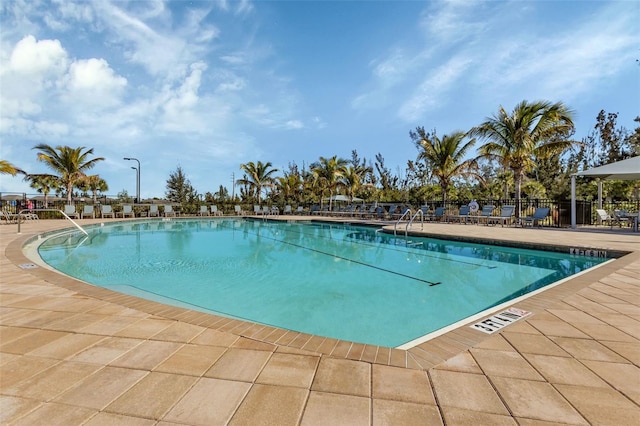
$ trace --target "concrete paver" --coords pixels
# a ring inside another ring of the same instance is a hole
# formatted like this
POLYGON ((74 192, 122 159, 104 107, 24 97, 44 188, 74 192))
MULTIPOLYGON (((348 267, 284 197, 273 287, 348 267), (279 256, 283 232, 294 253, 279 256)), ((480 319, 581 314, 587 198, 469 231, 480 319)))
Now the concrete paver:
POLYGON ((15 225, 0 225, 0 418, 0 424, 76 424, 99 425, 203 424, 401 425, 410 424, 636 424, 640 411, 640 236, 632 233, 502 228, 497 227, 428 224, 423 232, 455 238, 476 238, 487 243, 496 239, 544 244, 560 241, 567 246, 629 251, 633 253, 516 304, 534 314, 490 336, 463 326, 407 351, 328 339, 170 307, 98 289, 41 268, 21 269, 18 265, 29 262, 20 249, 24 238, 67 225, 58 220, 23 223, 23 235, 16 235, 15 225))

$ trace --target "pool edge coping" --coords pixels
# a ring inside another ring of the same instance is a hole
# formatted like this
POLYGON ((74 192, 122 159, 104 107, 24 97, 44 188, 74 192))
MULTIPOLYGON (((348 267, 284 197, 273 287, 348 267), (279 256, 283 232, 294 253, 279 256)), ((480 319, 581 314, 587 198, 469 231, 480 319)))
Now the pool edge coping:
MULTIPOLYGON (((471 320, 455 329, 406 350, 359 343, 301 333, 241 320, 237 320, 169 305, 120 293, 104 288, 95 286, 46 268, 41 267, 22 270, 47 282, 78 293, 83 296, 94 298, 137 310, 155 316, 222 331, 260 343, 276 346, 282 346, 311 353, 378 364, 414 369, 427 370, 476 345, 493 336, 470 329, 468 325, 471 320)), ((529 297, 518 303, 517 308, 532 312, 529 318, 560 301, 569 294, 573 294, 601 278, 623 268, 640 257, 640 251, 633 251, 610 262, 603 263, 600 268, 591 269, 582 275, 569 278, 565 282, 529 297)), ((29 241, 41 235, 67 230, 64 223, 60 228, 43 232, 30 233, 19 236, 8 244, 5 253, 7 259, 19 267, 26 262, 32 261, 24 254, 24 247, 29 241)), ((489 317, 503 308, 496 307, 485 311, 483 318, 489 317)), ((504 240, 491 239, 496 243, 504 240)), ((100 220, 91 224, 100 224, 100 220)), ((354 225, 358 221, 350 221, 354 225)))

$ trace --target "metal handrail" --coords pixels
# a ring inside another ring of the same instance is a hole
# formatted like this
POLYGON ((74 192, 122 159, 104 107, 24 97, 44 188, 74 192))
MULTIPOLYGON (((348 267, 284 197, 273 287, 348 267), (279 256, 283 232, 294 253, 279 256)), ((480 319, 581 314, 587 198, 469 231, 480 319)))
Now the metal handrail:
POLYGON ((396 236, 397 235, 396 230, 397 230, 397 226, 407 214, 411 215, 411 209, 407 209, 395 223, 394 226, 394 236, 396 236))
POLYGON ((421 230, 425 229, 424 228, 424 213, 422 209, 418 209, 415 214, 411 217, 410 221, 407 224, 405 228, 405 237, 407 237, 408 233, 408 229, 411 225, 416 217, 420 214, 421 222, 421 230))
POLYGON ((43 209, 26 209, 19 211, 18 216, 18 234, 22 233, 21 232, 21 221, 23 212, 44 211, 52 211, 59 212, 83 233, 88 236, 88 233, 79 225, 68 216, 64 211, 57 209, 52 209, 47 208, 43 209))

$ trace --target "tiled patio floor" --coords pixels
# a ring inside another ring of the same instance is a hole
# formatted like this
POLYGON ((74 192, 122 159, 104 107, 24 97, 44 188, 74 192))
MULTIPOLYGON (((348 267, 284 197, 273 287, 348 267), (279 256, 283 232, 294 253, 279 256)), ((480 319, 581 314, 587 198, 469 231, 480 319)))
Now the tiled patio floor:
POLYGON ((22 242, 36 234, 69 225, 61 220, 26 222, 17 236, 15 225, 0 225, 0 424, 170 425, 175 424, 204 425, 417 425, 446 424, 501 425, 587 424, 638 425, 640 417, 640 235, 628 232, 597 232, 428 224, 423 231, 453 237, 469 237, 629 251, 633 253, 514 305, 534 314, 489 336, 465 326, 406 351, 367 346, 287 332, 170 307, 98 289, 41 268, 24 269, 19 266, 30 262, 21 251, 22 242))

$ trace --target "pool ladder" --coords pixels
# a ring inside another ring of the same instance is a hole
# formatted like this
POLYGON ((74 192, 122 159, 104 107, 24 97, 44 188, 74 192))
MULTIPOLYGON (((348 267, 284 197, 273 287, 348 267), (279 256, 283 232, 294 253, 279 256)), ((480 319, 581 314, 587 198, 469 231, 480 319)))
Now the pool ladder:
MULTIPOLYGON (((420 216, 421 224, 421 230, 424 229, 424 214, 422 209, 418 209, 413 216, 411 209, 407 209, 397 221, 394 225, 394 236, 398 235, 397 234, 397 227, 400 222, 407 216, 410 218, 405 227, 405 238, 409 237, 408 236, 408 229, 412 224, 418 215, 420 216)), ((407 245, 419 245, 423 243, 415 243, 407 240, 407 245)))

